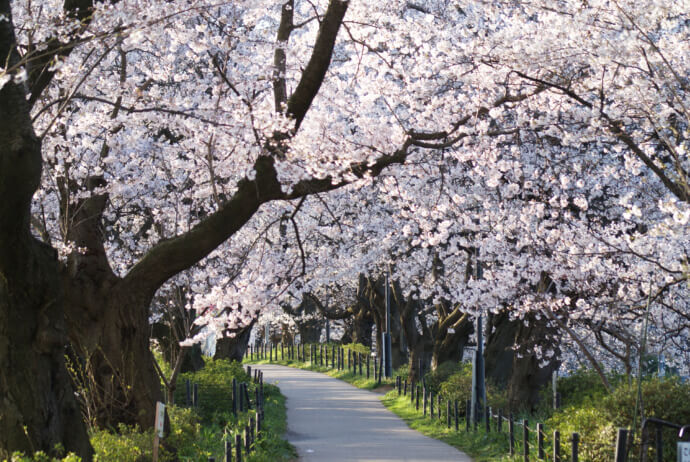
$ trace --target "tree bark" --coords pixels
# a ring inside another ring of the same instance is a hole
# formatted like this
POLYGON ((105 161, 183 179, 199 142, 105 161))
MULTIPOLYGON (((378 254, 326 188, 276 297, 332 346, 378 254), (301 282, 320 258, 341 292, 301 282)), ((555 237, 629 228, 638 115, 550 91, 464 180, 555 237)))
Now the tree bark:
POLYGON ((230 337, 230 331, 226 331, 224 337, 217 339, 216 344, 216 350, 214 355, 214 359, 225 359, 233 361, 242 361, 247 350, 251 332, 255 322, 252 322, 249 326, 232 331, 235 335, 234 337, 230 337))
POLYGON ((549 326, 549 321, 542 317, 539 321, 533 314, 527 317, 528 326, 521 320, 511 321, 507 313, 501 313, 491 316, 489 323, 492 331, 487 340, 487 347, 485 352, 486 368, 486 377, 492 379, 499 387, 507 386, 509 406, 514 411, 522 409, 533 410, 538 402, 540 390, 550 382, 552 374, 560 365, 557 343, 550 338, 555 333, 555 329, 549 326), (539 366, 542 359, 532 352, 524 350, 524 346, 538 346, 545 350, 550 348, 554 350, 554 354, 543 367, 539 366), (514 351, 513 345, 522 346, 523 350, 514 351))
MULTIPOLYGON (((9 458, 14 450, 30 453, 41 450, 54 455, 56 445, 62 445, 65 450, 74 452, 87 461, 92 460, 92 452, 64 363, 65 329, 63 315, 63 295, 60 284, 58 265, 55 251, 32 237, 29 226, 31 199, 40 182, 42 164, 40 140, 34 134, 24 85, 9 81, 0 90, 0 217, 0 459, 9 458)), ((0 52, 9 68, 18 62, 10 4, 9 0, 0 0, 0 13, 5 19, 0 22, 0 52)))
POLYGON ((468 344, 470 335, 474 332, 474 328, 473 324, 468 316, 462 317, 457 317, 453 316, 453 318, 440 319, 436 322, 439 326, 433 340, 431 368, 434 370, 441 364, 445 362, 451 361, 456 363, 462 360, 465 346, 468 344), (450 326, 447 324, 451 325, 455 332, 451 334, 448 330, 450 326), (453 320, 457 321, 451 324, 453 320))

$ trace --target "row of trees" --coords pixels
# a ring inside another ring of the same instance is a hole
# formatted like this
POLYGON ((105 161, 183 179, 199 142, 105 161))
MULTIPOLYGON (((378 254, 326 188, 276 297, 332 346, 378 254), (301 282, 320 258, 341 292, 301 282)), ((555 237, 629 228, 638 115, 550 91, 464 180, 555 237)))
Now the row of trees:
MULTIPOLYGON (((654 0, 527 2, 437 0, 432 2, 272 1, 211 2, 199 0, 94 2, 87 0, 32 2, 1 0, 0 13, 0 175, 0 458, 15 450, 52 450, 57 443, 89 460, 91 451, 63 358, 67 343, 73 363, 83 367, 91 395, 90 422, 101 427, 125 423, 152 426, 155 401, 162 399, 156 365, 150 352, 151 323, 172 310, 183 310, 173 323, 185 350, 205 337, 204 324, 230 339, 244 339, 259 315, 278 320, 282 305, 298 305, 305 293, 333 317, 354 317, 353 338, 381 323, 382 274, 392 272, 397 328, 414 357, 431 353, 435 363, 452 358, 469 340, 472 316, 487 312, 495 360, 511 362, 513 371, 549 370, 580 356, 600 370, 616 364, 631 371, 640 349, 642 319, 650 316, 651 342, 682 360, 688 349, 687 269, 688 223, 688 8, 681 2, 654 0)), ((226 355, 237 355, 237 341, 225 340, 226 355)))

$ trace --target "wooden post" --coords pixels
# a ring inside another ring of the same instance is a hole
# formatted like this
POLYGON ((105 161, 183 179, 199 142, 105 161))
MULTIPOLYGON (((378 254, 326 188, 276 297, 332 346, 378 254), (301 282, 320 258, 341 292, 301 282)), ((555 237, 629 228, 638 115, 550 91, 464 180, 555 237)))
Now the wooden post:
POLYGON ((363 374, 363 365, 362 367, 363 360, 363 356, 360 352, 358 355, 359 373, 359 375, 362 376, 363 374))
POLYGON ((514 427, 514 422, 512 412, 509 415, 509 452, 510 456, 514 455, 515 442, 514 427))
POLYGON ((615 455, 615 462, 627 462, 627 442, 628 430, 624 428, 618 428, 617 435, 615 455))
POLYGON ((240 434, 238 432, 235 437, 236 458, 236 462, 242 462, 242 438, 240 434))
POLYGON ((572 459, 571 457, 572 462, 579 462, 579 438, 580 438, 578 433, 572 433, 572 459))
POLYGON ((189 406, 190 406, 191 402, 191 386, 190 381, 188 378, 185 382, 186 390, 186 405, 189 406))
POLYGON ((561 462, 561 434, 558 430, 554 430, 553 435, 553 462, 561 462))
POLYGON ((465 417, 466 425, 466 432, 470 432, 471 418, 471 400, 467 400, 466 403, 466 419, 465 417))
POLYGON ((229 435, 226 435, 226 439, 224 443, 224 462, 232 462, 232 446, 231 442, 230 437, 229 435))
POLYGON ((485 406, 485 429, 486 433, 490 433, 491 410, 490 406, 485 406))
POLYGON ((193 394, 192 398, 193 402, 193 407, 197 408, 199 403, 198 398, 198 385, 199 384, 195 383, 193 385, 193 394))
POLYGON ((238 392, 238 400, 239 404, 238 406, 238 410, 240 413, 244 412, 244 391, 245 384, 240 382, 238 392))
POLYGON ((254 417, 250 417, 249 424, 250 440, 252 444, 254 450, 256 449, 255 440, 256 442, 255 436, 254 429, 255 431, 256 422, 254 417))
POLYGON ((656 449, 656 458, 657 462, 663 462, 663 443, 662 428, 659 424, 656 427, 655 443, 656 449))
POLYGON ((245 425, 245 431, 244 435, 245 435, 244 441, 245 449, 245 453, 246 453, 248 457, 251 451, 251 437, 249 429, 249 425, 245 425))
POLYGON ((426 417, 427 415, 427 408, 428 398, 425 387, 422 388, 423 398, 423 416, 426 417))
POLYGON ((538 451, 537 458, 541 460, 545 459, 544 444, 544 427, 542 423, 537 423, 537 453, 538 451))
POLYGON ((367 355, 366 360, 366 376, 368 380, 370 377, 370 355, 367 355))
POLYGON ((245 384, 244 389, 245 398, 246 402, 246 409, 248 410, 252 408, 249 394, 248 390, 248 386, 249 385, 245 384))
POLYGON ((416 405, 415 405, 417 413, 419 411, 420 397, 419 398, 420 390, 419 386, 417 386, 415 390, 415 401, 416 405))
POLYGON ((442 420, 442 398, 440 394, 440 392, 437 396, 437 404, 438 414, 439 420, 442 420))
POLYGON ((522 423, 523 425, 523 454, 524 460, 525 462, 529 462, 529 435, 528 420, 524 419, 522 423))
POLYGON ((457 398, 454 402, 454 410, 455 428, 456 432, 459 431, 459 409, 458 402, 457 398))
POLYGON ((501 433, 502 429, 503 414, 503 410, 499 408, 498 413, 497 421, 497 425, 496 429, 498 433, 501 433))
POLYGON ((165 405, 160 402, 156 402, 156 412, 154 424, 154 436, 153 447, 152 462, 158 462, 158 452, 159 448, 160 440, 164 435, 165 409, 165 405))
POLYGON ((451 401, 449 400, 447 400, 446 411, 446 416, 447 428, 450 429, 451 427, 451 401))
POLYGON ((553 462, 560 462, 560 434, 558 430, 555 430, 553 434, 553 462))
POLYGON ((405 378, 404 383, 403 396, 407 396, 408 385, 408 381, 407 378, 405 378))
POLYGON ((434 401, 433 392, 430 391, 429 393, 430 403, 430 415, 431 419, 434 419, 434 401))

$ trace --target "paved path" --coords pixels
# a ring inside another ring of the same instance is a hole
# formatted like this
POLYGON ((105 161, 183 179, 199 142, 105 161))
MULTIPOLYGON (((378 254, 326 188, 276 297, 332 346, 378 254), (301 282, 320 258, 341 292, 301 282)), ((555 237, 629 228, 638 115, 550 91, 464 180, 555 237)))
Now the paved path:
POLYGON ((381 404, 379 394, 357 388, 347 383, 322 374, 277 365, 262 365, 256 367, 263 371, 265 380, 278 385, 281 391, 287 398, 288 431, 286 437, 297 449, 301 461, 332 461, 336 462, 365 461, 387 462, 400 461, 453 461, 472 462, 467 455, 444 443, 427 437, 411 429, 400 419, 381 404))

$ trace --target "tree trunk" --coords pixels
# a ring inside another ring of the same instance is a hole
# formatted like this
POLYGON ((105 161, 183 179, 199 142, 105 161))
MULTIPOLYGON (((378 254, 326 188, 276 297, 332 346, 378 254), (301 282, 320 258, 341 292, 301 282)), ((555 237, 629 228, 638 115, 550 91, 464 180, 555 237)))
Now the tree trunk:
POLYGON ((506 388, 512 374, 514 353, 513 349, 518 322, 510 320, 507 312, 504 311, 497 314, 490 314, 487 321, 488 329, 489 333, 487 337, 485 352, 485 377, 500 388, 506 388))
POLYGON ((526 346, 531 347, 537 345, 542 346, 542 352, 552 348, 554 355, 549 359, 539 357, 532 352, 519 351, 513 357, 512 373, 508 387, 508 396, 511 409, 518 409, 525 407, 532 412, 539 400, 539 393, 544 386, 550 383, 553 372, 560 367, 558 345, 550 339, 554 333, 554 329, 549 327, 547 319, 536 320, 535 316, 529 316, 529 326, 519 323, 516 335, 516 344, 522 347, 526 346), (547 361, 543 367, 539 366, 543 360, 547 361))
POLYGON ((519 320, 511 321, 507 313, 503 312, 490 317, 489 322, 492 329, 488 339, 485 353, 486 367, 486 376, 500 387, 507 387, 509 404, 510 408, 515 411, 522 409, 532 410, 538 402, 540 390, 550 382, 552 373, 561 365, 558 359, 558 346, 550 337, 554 334, 554 330, 549 327, 546 319, 537 320, 534 316, 527 316, 528 326, 519 320), (525 349, 540 345, 543 350, 554 349, 554 354, 544 367, 540 367, 540 358, 525 349), (516 344, 521 350, 519 356, 513 348, 516 344))
POLYGON ((372 347, 372 329, 374 325, 373 316, 361 307, 356 314, 352 318, 352 333, 351 338, 353 343, 358 343, 370 348, 372 347))
POLYGON ((231 331, 226 332, 224 337, 217 339, 214 359, 226 359, 241 362, 246 354, 251 332, 255 322, 252 322, 249 326, 232 331, 234 337, 230 337, 231 331))
POLYGON ((152 297, 133 288, 119 279, 106 278, 97 283, 86 278, 86 273, 64 280, 68 288, 66 309, 71 342, 84 370, 77 381, 84 392, 82 405, 91 423, 102 428, 116 428, 118 423, 135 424, 144 429, 152 427, 154 423, 155 403, 164 400, 160 382, 154 366, 149 340, 148 308, 152 297))
POLYGON ((434 370, 441 364, 445 362, 450 361, 457 363, 461 361, 463 357, 465 347, 469 341, 469 337, 474 331, 474 327, 469 317, 467 317, 461 322, 459 326, 455 328, 455 333, 449 333, 446 328, 445 333, 438 333, 433 340, 431 368, 434 370))
MULTIPOLYGON (((32 238, 29 227, 31 199, 39 184, 42 166, 41 145, 33 130, 24 86, 9 80, 0 90, 0 211, 0 459, 10 458, 13 451, 31 452, 41 450, 53 455, 57 444, 87 460, 92 460, 92 452, 64 363, 64 348, 66 341, 63 312, 63 296, 60 285, 56 251, 32 238)), ((0 23, 0 52, 9 68, 18 62, 9 0, 0 0, 0 15, 5 18, 0 23)))

